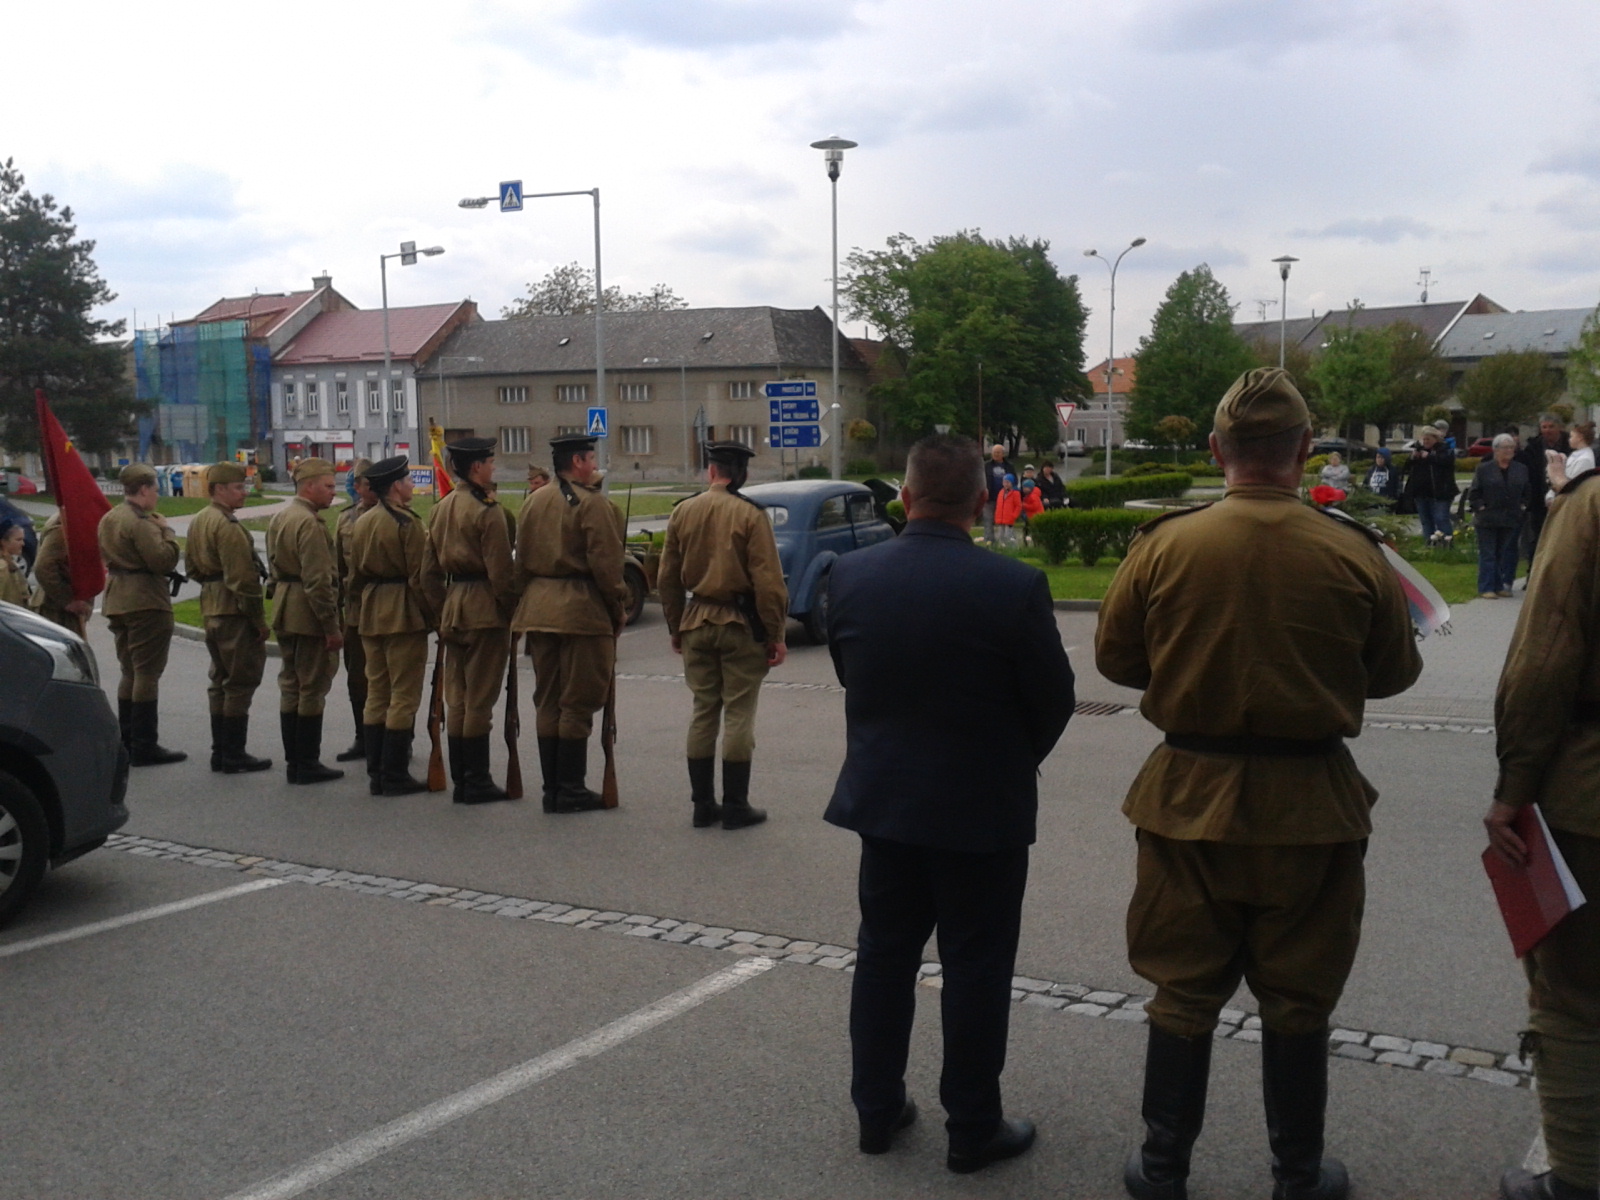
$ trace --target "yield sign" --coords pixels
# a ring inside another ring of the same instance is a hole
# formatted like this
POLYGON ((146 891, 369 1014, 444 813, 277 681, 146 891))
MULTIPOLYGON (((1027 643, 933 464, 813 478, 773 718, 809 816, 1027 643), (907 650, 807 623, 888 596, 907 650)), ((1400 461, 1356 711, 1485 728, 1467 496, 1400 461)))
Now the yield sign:
POLYGON ((1055 406, 1060 422, 1064 426, 1068 426, 1077 406, 1074 402, 1056 402, 1055 406))

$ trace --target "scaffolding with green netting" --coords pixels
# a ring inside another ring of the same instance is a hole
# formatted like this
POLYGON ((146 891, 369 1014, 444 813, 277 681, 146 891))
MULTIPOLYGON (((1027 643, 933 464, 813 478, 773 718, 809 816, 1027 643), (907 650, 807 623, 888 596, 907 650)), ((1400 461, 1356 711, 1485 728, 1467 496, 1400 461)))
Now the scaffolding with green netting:
POLYGON ((270 355, 265 345, 250 340, 246 321, 217 321, 175 325, 159 330, 138 330, 134 345, 138 397, 152 405, 152 415, 140 422, 140 458, 179 462, 231 460, 239 449, 255 450, 270 424, 267 409, 270 380, 270 355))

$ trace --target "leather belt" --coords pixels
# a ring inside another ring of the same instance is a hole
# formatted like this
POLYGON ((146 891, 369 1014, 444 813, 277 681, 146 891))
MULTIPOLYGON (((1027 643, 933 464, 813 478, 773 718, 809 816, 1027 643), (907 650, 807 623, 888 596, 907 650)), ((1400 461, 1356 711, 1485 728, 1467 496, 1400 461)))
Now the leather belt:
POLYGON ((113 575, 123 576, 140 575, 145 575, 156 576, 157 572, 144 568, 125 568, 113 566, 108 566, 108 572, 113 575))
POLYGON ((1169 733, 1165 735, 1166 743, 1176 749, 1195 753, 1261 757, 1302 758, 1319 757, 1335 753, 1341 748, 1344 739, 1337 735, 1321 739, 1294 739, 1255 735, 1215 736, 1169 733))
POLYGON ((409 577, 401 576, 403 577, 375 577, 365 581, 369 584, 408 584, 410 581, 409 577))
POLYGON ((447 574, 445 577, 447 584, 485 582, 489 581, 487 575, 481 574, 447 574))
POLYGON ((278 582, 283 583, 303 583, 302 578, 296 575, 280 574, 276 577, 278 582))
POLYGON ((224 574, 218 573, 217 574, 201 575, 192 575, 188 578, 193 582, 204 584, 220 582, 224 579, 224 574))

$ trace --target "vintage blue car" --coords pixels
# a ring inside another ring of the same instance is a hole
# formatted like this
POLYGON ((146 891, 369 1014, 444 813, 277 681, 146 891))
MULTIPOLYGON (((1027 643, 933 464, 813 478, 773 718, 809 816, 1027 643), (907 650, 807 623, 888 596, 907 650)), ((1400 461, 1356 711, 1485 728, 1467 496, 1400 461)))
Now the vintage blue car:
POLYGON ((813 643, 822 644, 827 640, 827 574, 839 556, 895 537, 895 530, 881 514, 873 491, 863 484, 837 480, 802 480, 749 485, 741 493, 761 505, 772 523, 789 596, 789 614, 801 622, 813 643))

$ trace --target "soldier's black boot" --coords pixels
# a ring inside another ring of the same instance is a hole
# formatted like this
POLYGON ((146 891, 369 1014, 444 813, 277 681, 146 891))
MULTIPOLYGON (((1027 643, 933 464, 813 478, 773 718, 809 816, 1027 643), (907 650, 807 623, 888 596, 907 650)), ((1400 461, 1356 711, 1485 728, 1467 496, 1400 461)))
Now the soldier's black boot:
POLYGON ((211 733, 211 748, 210 771, 221 773, 225 771, 225 762, 230 749, 226 730, 225 719, 220 713, 212 713, 210 717, 211 733))
POLYGON ((538 737, 537 742, 542 778, 542 796, 543 812, 552 813, 557 811, 556 805, 559 782, 558 758, 560 742, 558 738, 538 737))
POLYGON ((558 739, 557 758, 557 791, 554 811, 558 813, 572 813, 602 809, 604 805, 602 796, 586 788, 587 752, 588 738, 575 739, 558 739))
POLYGON ((767 818, 766 810, 751 807, 748 796, 752 763, 723 760, 722 768, 723 781, 722 824, 723 830, 736 830, 764 822, 767 818))
POLYGON ((1274 1179, 1273 1200, 1344 1200, 1350 1188, 1344 1164, 1323 1155, 1328 1063, 1327 1031, 1290 1036, 1263 1028, 1262 1043, 1263 1097, 1274 1179))
POLYGON ((298 716, 296 712, 280 712, 280 734, 286 768, 287 781, 292 784, 299 783, 298 774, 298 716))
POLYGON ((690 758, 686 760, 691 784, 691 798, 694 810, 692 822, 693 828, 704 828, 716 825, 723 818, 723 809, 716 801, 716 761, 714 757, 702 758, 690 758))
POLYGON ((474 737, 459 739, 465 774, 455 802, 462 804, 479 804, 510 799, 505 791, 495 784, 490 773, 490 736, 485 734, 474 737))
POLYGON ((227 774, 251 773, 268 769, 273 765, 270 759, 251 757, 246 748, 248 733, 248 716, 216 718, 220 721, 223 738, 223 751, 222 766, 218 766, 214 754, 212 769, 227 774))
POLYGON ((354 719, 355 737, 350 747, 336 755, 336 761, 344 762, 364 760, 366 754, 363 731, 364 703, 357 705, 352 701, 352 710, 354 719))
POLYGON ((123 745, 131 754, 132 746, 132 701, 119 698, 117 702, 118 706, 118 718, 120 735, 123 745))
POLYGON ((1146 1125, 1146 1141, 1130 1155, 1124 1169, 1124 1187, 1135 1200, 1185 1200, 1192 1148, 1203 1126, 1213 1039, 1209 1034, 1186 1039, 1153 1025, 1149 1025, 1141 1115, 1146 1125))
POLYGON ((385 730, 382 751, 381 774, 381 796, 402 796, 427 791, 427 782, 414 779, 409 772, 413 730, 385 730))
POLYGON ((463 761, 461 745, 462 739, 458 736, 446 734, 446 745, 448 772, 452 787, 452 800, 456 803, 462 803, 466 778, 466 768, 463 761))
POLYGON ((1600 1196, 1600 1189, 1582 1188, 1567 1183, 1548 1171, 1536 1176, 1521 1168, 1508 1171, 1503 1175, 1500 1186, 1501 1200, 1597 1200, 1600 1196))
POLYGON ((158 714, 156 701, 134 702, 130 704, 131 711, 130 715, 132 744, 130 750, 130 766, 162 765, 184 761, 188 758, 185 752, 170 750, 161 746, 158 739, 158 714))
POLYGON ((381 778, 386 729, 383 724, 362 725, 362 736, 365 752, 370 794, 374 796, 383 795, 381 778))
POLYGON ((297 750, 298 754, 297 773, 293 782, 300 784, 311 784, 341 779, 346 774, 343 770, 326 766, 320 762, 323 728, 323 714, 311 716, 299 716, 297 722, 297 750))

